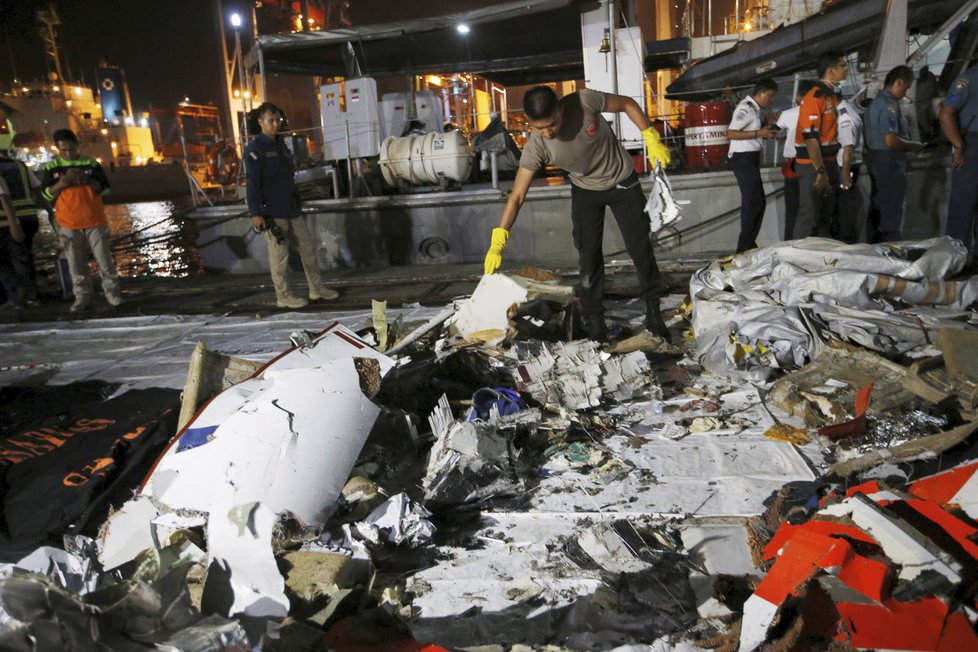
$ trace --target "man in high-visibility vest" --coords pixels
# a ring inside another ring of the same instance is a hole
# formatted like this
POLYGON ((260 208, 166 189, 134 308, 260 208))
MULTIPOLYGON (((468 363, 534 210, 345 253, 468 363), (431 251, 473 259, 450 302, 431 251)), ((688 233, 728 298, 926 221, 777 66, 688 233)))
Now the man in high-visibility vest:
POLYGON ((53 203, 60 241, 67 257, 75 298, 70 312, 77 313, 88 308, 92 295, 92 284, 89 273, 86 245, 90 248, 97 261, 106 299, 111 306, 119 306, 122 301, 116 265, 109 245, 109 229, 101 196, 109 192, 109 182, 100 164, 94 159, 80 154, 77 136, 70 130, 62 129, 54 132, 53 139, 61 154, 45 164, 42 185, 44 198, 53 203))
POLYGON ((8 299, 2 306, 6 308, 21 309, 27 304, 37 302, 38 294, 31 250, 34 236, 38 229, 38 204, 34 198, 34 192, 39 189, 40 183, 30 170, 20 161, 0 156, 0 226, 0 281, 8 299))

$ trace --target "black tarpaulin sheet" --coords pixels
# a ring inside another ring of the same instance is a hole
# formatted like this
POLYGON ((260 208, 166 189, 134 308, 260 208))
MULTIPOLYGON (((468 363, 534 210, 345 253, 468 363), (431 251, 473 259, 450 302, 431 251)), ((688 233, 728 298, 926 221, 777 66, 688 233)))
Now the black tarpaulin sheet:
POLYGON ((104 511, 113 498, 126 498, 175 431, 179 405, 179 390, 152 388, 131 391, 107 401, 72 407, 56 416, 42 419, 0 437, 0 560, 16 560, 23 552, 62 534, 71 526, 81 526, 94 514, 104 511))

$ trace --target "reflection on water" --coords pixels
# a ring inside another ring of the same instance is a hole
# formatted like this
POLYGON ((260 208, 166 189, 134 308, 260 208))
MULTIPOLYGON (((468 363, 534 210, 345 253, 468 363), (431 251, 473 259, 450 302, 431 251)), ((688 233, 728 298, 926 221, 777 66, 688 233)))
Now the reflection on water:
MULTIPOLYGON (((173 278, 186 277, 203 273, 203 261, 197 246, 197 224, 181 216, 193 206, 191 200, 174 200, 105 205, 112 241, 112 247, 120 276, 127 278, 142 277, 162 277, 173 278)), ((39 283, 50 290, 58 284, 55 262, 60 252, 58 241, 42 212, 40 227, 34 246, 39 283)), ((97 274, 96 264, 92 260, 92 273, 97 274)))
POLYGON ((128 278, 149 276, 156 277, 185 277, 203 273, 203 261, 196 244, 197 232, 195 223, 181 216, 191 205, 190 201, 159 201, 106 205, 106 214, 112 236, 113 250, 120 276, 128 278))

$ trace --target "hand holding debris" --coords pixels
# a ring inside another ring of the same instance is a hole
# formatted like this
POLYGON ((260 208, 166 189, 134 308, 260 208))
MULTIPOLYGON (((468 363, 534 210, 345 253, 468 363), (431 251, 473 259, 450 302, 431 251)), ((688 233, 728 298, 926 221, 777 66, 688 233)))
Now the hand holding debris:
POLYGON ((653 182, 653 187, 649 195, 645 208, 650 220, 650 229, 652 233, 657 233, 663 228, 681 219, 679 208, 680 202, 674 201, 671 185, 661 166, 657 165, 650 178, 653 182))
POLYGON ((498 227, 493 229, 491 239, 491 244, 485 258, 484 269, 485 274, 493 274, 501 266, 502 260, 502 253, 507 243, 509 234, 508 230, 498 227))
POLYGON ((653 127, 648 127, 642 132, 645 142, 649 161, 656 167, 666 167, 670 162, 671 158, 669 150, 661 141, 659 134, 653 127))

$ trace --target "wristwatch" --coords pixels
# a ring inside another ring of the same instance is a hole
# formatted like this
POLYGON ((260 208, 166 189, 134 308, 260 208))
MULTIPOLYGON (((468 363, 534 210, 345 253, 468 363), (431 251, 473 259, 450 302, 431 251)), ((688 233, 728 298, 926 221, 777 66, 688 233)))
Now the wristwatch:
POLYGON ((817 174, 822 174, 826 173, 826 169, 823 167, 820 167, 815 169, 817 174))

